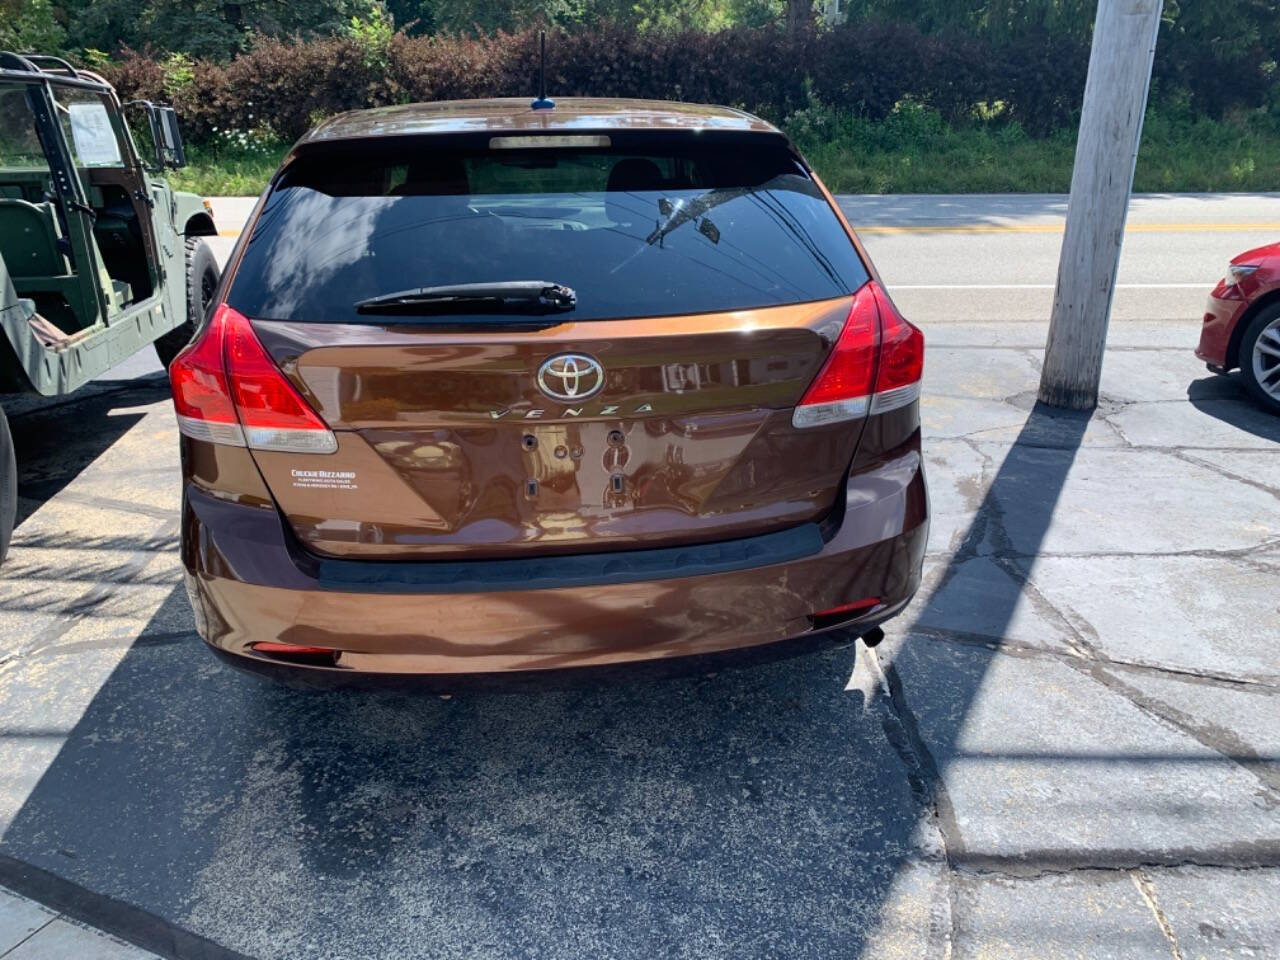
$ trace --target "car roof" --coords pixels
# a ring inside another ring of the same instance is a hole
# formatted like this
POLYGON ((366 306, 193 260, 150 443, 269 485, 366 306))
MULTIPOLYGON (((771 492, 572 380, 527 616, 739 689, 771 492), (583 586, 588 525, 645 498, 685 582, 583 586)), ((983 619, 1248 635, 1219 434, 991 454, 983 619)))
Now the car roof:
POLYGON ((392 136, 494 132, 528 133, 594 131, 673 131, 716 130, 780 134, 774 126, 745 112, 728 107, 667 101, 613 98, 558 98, 553 109, 532 110, 530 97, 443 101, 402 105, 347 112, 331 118, 304 136, 298 146, 321 142, 392 136))

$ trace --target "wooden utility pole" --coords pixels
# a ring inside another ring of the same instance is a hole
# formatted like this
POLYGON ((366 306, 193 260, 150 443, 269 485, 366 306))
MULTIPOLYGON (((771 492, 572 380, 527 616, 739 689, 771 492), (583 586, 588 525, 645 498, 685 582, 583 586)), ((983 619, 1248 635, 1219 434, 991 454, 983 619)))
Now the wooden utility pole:
POLYGON ((1086 410, 1096 406, 1108 324, 1162 8, 1162 0, 1099 0, 1095 22, 1065 230, 1039 395, 1040 401, 1055 406, 1086 410))

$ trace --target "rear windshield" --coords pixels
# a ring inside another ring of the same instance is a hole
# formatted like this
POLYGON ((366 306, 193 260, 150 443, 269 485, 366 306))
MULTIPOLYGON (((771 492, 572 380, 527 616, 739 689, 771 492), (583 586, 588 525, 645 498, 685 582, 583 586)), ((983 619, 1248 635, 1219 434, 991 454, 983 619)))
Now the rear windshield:
POLYGON ((228 299, 232 306, 250 317, 311 322, 389 322, 356 313, 356 302, 405 290, 457 284, 544 280, 576 291, 577 307, 563 319, 592 320, 727 311, 829 299, 855 291, 868 277, 858 255, 817 186, 779 137, 615 135, 543 138, 537 147, 517 137, 421 138, 374 145, 323 147, 301 155, 279 176, 250 238, 228 299))

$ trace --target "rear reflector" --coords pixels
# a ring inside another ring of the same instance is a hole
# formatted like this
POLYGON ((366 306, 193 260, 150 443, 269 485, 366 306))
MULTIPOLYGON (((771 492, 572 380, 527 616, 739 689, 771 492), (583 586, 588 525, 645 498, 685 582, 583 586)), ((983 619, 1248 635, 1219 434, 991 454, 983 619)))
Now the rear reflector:
POLYGON ((855 293, 849 314, 831 353, 793 413, 793 426, 803 428, 857 419, 871 413, 880 413, 906 406, 918 399, 924 347, 923 334, 900 315, 875 281, 870 281, 855 293))
POLYGON ((169 371, 180 432, 195 439, 262 450, 307 453, 331 453, 337 451, 337 438, 282 372, 258 340, 248 319, 225 304, 219 306, 200 336, 173 360, 169 371))
POLYGON ((336 666, 340 651, 330 648, 292 644, 283 642, 255 642, 250 645, 250 649, 255 653, 279 659, 288 660, 300 665, 323 666, 336 666))
POLYGON ((335 654, 335 649, 312 646, 306 646, 281 642, 257 642, 250 645, 254 651, 264 653, 290 655, 306 655, 317 656, 335 654))
POLYGON ((868 597, 853 602, 844 604, 811 614, 810 619, 814 629, 823 629, 853 620, 870 612, 881 604, 881 597, 868 597))

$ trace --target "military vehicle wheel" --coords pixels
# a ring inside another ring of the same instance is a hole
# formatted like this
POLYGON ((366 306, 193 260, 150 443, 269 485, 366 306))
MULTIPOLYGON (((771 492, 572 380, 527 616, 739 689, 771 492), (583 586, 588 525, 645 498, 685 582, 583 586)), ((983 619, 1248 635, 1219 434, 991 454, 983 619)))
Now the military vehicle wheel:
POLYGON ((5 558, 14 526, 16 512, 17 490, 16 459, 11 435, 6 415, 0 408, 0 563, 5 558))
POLYGON ((214 296, 220 277, 220 271, 213 253, 208 244, 200 238, 188 238, 186 242, 187 320, 154 342, 157 354, 166 370, 179 352, 192 338, 214 296))

